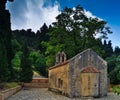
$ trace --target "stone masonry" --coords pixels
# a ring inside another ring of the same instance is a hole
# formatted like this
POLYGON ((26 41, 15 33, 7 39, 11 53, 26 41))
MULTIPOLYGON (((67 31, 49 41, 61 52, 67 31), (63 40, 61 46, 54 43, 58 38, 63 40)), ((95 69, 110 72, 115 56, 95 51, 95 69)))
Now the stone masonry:
POLYGON ((90 49, 88 49, 78 54, 72 58, 68 60, 66 60, 66 56, 65 53, 62 59, 63 59, 62 61, 61 58, 60 58, 62 54, 59 52, 56 57, 57 62, 55 66, 51 67, 49 70, 49 89, 53 91, 58 92, 67 96, 71 97, 99 97, 106 96, 107 94, 108 87, 107 78, 107 62, 104 60, 99 56, 92 50, 90 49))

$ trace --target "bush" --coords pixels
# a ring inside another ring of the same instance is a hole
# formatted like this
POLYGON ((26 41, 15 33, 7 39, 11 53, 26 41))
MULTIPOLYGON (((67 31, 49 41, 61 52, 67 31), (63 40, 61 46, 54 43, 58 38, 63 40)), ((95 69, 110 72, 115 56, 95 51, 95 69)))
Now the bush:
POLYGON ((118 95, 120 95, 120 87, 118 86, 114 86, 112 89, 112 91, 118 95))

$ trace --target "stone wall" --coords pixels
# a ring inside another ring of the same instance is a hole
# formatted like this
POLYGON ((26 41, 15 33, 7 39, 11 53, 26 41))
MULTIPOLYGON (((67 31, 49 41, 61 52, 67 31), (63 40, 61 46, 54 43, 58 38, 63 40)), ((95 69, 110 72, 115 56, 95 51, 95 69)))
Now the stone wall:
POLYGON ((86 67, 92 66, 98 68, 96 69, 100 70, 101 74, 100 72, 100 96, 104 96, 107 95, 108 86, 107 85, 107 65, 106 61, 105 61, 100 57, 93 51, 91 49, 87 49, 89 50, 84 51, 81 53, 80 53, 71 59, 69 60, 70 64, 69 77, 70 75, 70 96, 73 97, 80 96, 81 94, 80 90, 78 90, 78 88, 80 84, 80 74, 82 69, 86 67))
POLYGON ((48 78, 36 78, 32 79, 32 82, 30 83, 24 83, 24 87, 38 88, 48 88, 48 78))
POLYGON ((0 100, 6 100, 6 99, 14 94, 19 91, 22 87, 21 86, 17 86, 17 87, 9 89, 6 90, 1 92, 0 95, 0 100))
POLYGON ((69 93, 69 81, 70 77, 68 76, 69 70, 69 62, 65 62, 65 63, 60 64, 53 67, 54 68, 49 69, 49 90, 56 91, 54 92, 59 92, 65 95, 68 95, 69 93))
MULTIPOLYGON (((96 85, 98 89, 99 95, 95 95, 98 96, 103 96, 107 95, 108 86, 107 81, 107 62, 105 61, 100 57, 93 51, 90 49, 88 49, 80 53, 72 58, 66 62, 56 65, 49 69, 49 89, 58 92, 58 91, 61 92, 63 94, 67 94, 68 96, 72 98, 73 97, 80 97, 82 96, 81 91, 81 72, 84 68, 92 66, 92 67, 97 69, 99 75, 90 73, 93 75, 94 84, 97 83, 99 83, 96 85), (62 85, 62 86, 60 85, 59 87, 59 81, 62 85), (99 78, 99 82, 98 80, 99 78), (94 79, 95 78, 97 79, 94 79)), ((93 93, 95 93, 95 91, 97 90, 93 89, 93 93)), ((83 84, 87 82, 89 80, 85 80, 87 81, 83 83, 83 84)))
POLYGON ((91 61, 95 67, 99 70, 100 70, 101 74, 100 72, 100 96, 106 96, 108 91, 108 84, 107 80, 108 82, 107 73, 107 62, 104 60, 94 52, 92 50, 91 52, 91 61))

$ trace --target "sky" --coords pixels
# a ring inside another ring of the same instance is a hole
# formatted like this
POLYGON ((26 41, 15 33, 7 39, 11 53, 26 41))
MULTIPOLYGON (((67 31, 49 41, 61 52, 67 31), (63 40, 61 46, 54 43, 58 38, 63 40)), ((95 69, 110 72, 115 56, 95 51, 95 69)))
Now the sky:
POLYGON ((120 10, 120 0, 13 0, 15 1, 11 3, 7 3, 7 10, 8 8, 11 14, 11 24, 12 30, 19 29, 26 29, 31 28, 31 29, 36 32, 45 22, 48 26, 49 25, 53 22, 56 21, 55 18, 60 12, 62 10, 66 7, 73 8, 79 4, 87 11, 89 15, 96 16, 106 21, 108 26, 111 27, 111 32, 112 30, 113 34, 107 36, 110 38, 108 39, 112 41, 113 47, 118 46, 120 46, 120 10))

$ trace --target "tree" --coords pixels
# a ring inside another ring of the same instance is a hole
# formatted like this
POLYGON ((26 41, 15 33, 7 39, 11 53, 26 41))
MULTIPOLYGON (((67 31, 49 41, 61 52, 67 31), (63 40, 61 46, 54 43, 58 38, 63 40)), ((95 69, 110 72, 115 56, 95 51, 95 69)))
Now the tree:
POLYGON ((111 55, 113 56, 109 57, 106 59, 108 63, 108 71, 110 79, 110 82, 113 84, 119 84, 120 82, 120 55, 111 55))
MULTIPOLYGON (((23 45, 25 40, 28 40, 26 41, 29 47, 33 49, 37 48, 36 47, 35 42, 36 44, 37 38, 36 40, 35 33, 30 29, 25 30, 21 29, 23 30, 16 30, 12 32, 13 38, 13 40, 17 40, 17 41, 20 45, 23 45), (32 41, 32 42, 31 43, 31 41, 32 41)), ((13 41, 13 42, 17 42, 15 41, 13 41)), ((17 44, 16 43, 16 45, 17 45, 17 44)))
POLYGON ((1 40, 1 45, 5 47, 2 47, 6 50, 5 51, 4 53, 6 54, 1 55, 1 58, 3 58, 5 62, 2 63, 7 63, 5 65, 7 66, 4 68, 7 68, 6 71, 9 70, 9 75, 7 76, 8 80, 6 81, 11 81, 13 77, 13 69, 11 65, 11 61, 13 57, 12 47, 11 40, 11 35, 12 37, 11 32, 11 27, 10 18, 10 14, 8 10, 7 11, 5 6, 7 2, 8 1, 12 1, 14 0, 0 0, 0 40, 1 38, 0 42, 1 40), (4 57, 5 56, 7 57, 4 57))
POLYGON ((35 71, 37 71, 40 75, 45 76, 47 76, 47 70, 45 57, 44 57, 42 53, 41 55, 39 51, 32 51, 30 54, 30 58, 32 62, 32 66, 35 66, 33 67, 35 71))
POLYGON ((23 52, 19 51, 17 53, 16 51, 14 58, 12 60, 13 72, 14 76, 13 79, 14 77, 13 81, 20 81, 20 77, 21 69, 20 64, 21 66, 21 59, 22 53, 23 52))
POLYGON ((7 60, 6 56, 7 58, 6 54, 6 50, 5 47, 2 42, 0 37, 0 82, 7 82, 9 79, 10 72, 8 66, 6 62, 8 62, 5 60, 7 60))
POLYGON ((38 40, 36 44, 38 45, 36 46, 38 50, 40 50, 43 54, 45 50, 45 49, 41 44, 42 41, 47 41, 49 37, 48 37, 46 33, 48 32, 48 28, 46 24, 45 22, 44 25, 40 28, 41 29, 36 32, 36 36, 37 40, 38 40))
POLYGON ((32 79, 33 73, 31 64, 31 60, 29 58, 29 51, 26 41, 25 44, 24 43, 22 50, 23 48, 23 52, 21 60, 21 71, 20 80, 23 82, 30 82, 32 79))
POLYGON ((117 46, 116 45, 114 52, 115 55, 120 55, 120 48, 117 46))
POLYGON ((109 29, 109 27, 106 27, 106 22, 97 18, 89 18, 85 15, 85 11, 79 4, 75 9, 67 8, 64 9, 56 18, 57 21, 53 23, 53 27, 50 29, 48 33, 49 37, 49 41, 45 42, 42 42, 43 46, 47 47, 46 48, 46 53, 45 51, 47 63, 48 66, 52 66, 53 65, 55 61, 54 62, 51 58, 55 59, 55 54, 59 51, 65 51, 65 54, 66 52, 68 58, 70 58, 77 54, 78 53, 86 49, 91 48, 97 52, 98 54, 102 56, 104 53, 104 51, 102 49, 102 39, 106 38, 108 33, 112 33, 111 32, 109 29), (97 35, 99 35, 101 36, 96 38, 97 35))
POLYGON ((12 47, 14 55, 19 51, 21 51, 21 44, 16 40, 18 39, 12 39, 12 47))
POLYGON ((111 41, 109 39, 108 44, 106 40, 104 40, 104 42, 103 47, 102 47, 105 53, 104 52, 103 58, 106 59, 107 57, 111 57, 113 53, 113 50, 111 41))

